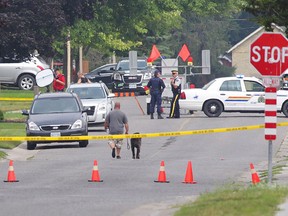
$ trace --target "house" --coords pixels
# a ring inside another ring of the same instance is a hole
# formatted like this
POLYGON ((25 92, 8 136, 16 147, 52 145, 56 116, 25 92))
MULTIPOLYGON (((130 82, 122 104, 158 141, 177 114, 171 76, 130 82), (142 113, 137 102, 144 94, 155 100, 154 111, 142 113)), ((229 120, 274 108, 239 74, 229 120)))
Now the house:
MULTIPOLYGON (((224 54, 218 57, 220 63, 223 65, 230 67, 235 67, 235 74, 239 74, 247 76, 252 76, 256 77, 261 78, 262 75, 258 72, 250 62, 250 46, 265 30, 264 26, 260 27, 245 38, 235 45, 224 54)), ((272 24, 274 28, 273 27, 273 32, 280 32, 285 34, 285 30, 281 27, 278 26, 274 24, 272 24)))

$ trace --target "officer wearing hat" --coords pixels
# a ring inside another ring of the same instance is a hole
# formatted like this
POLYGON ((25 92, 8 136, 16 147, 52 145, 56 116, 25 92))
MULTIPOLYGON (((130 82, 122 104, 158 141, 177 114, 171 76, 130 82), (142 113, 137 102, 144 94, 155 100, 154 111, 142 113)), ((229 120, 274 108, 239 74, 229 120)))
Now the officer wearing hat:
POLYGON ((180 118, 180 111, 179 100, 181 92, 181 81, 179 77, 178 76, 178 72, 179 71, 175 70, 170 71, 172 72, 173 79, 171 81, 171 87, 173 95, 173 98, 171 104, 170 113, 168 117, 166 118, 180 118))
POLYGON ((149 86, 151 98, 150 105, 150 118, 154 120, 154 116, 155 106, 157 103, 157 109, 158 119, 163 119, 163 117, 161 115, 161 106, 162 100, 161 96, 166 86, 165 85, 163 81, 160 77, 160 71, 158 70, 157 69, 154 73, 154 77, 150 79, 147 85, 148 88, 149 86))

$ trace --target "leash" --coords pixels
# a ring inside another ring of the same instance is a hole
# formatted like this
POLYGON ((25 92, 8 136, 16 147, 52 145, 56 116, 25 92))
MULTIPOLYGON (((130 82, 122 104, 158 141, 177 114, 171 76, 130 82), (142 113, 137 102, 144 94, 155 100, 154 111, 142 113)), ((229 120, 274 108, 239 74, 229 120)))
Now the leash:
POLYGON ((126 139, 127 143, 127 150, 131 149, 130 148, 129 139, 128 138, 126 139))

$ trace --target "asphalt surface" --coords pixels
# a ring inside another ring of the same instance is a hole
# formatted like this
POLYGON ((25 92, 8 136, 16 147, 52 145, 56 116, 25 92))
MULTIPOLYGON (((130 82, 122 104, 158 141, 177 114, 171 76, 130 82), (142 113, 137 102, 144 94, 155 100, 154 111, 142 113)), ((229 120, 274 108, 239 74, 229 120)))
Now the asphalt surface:
MULTIPOLYGON (((198 196, 191 196, 189 197, 177 197, 176 199, 168 200, 164 202, 143 205, 130 211, 125 213, 125 216, 143 215, 143 212, 151 212, 151 209, 153 209, 153 213, 148 215, 163 216, 173 216, 174 214, 179 208, 174 206, 178 206, 184 203, 190 202, 196 200, 198 196)), ((288 133, 282 142, 279 150, 275 154, 273 158, 273 166, 277 165, 283 166, 283 170, 279 174, 273 175, 272 184, 271 186, 281 185, 282 186, 288 186, 288 163, 287 159, 288 151, 288 133)), ((12 150, 6 150, 6 152, 9 156, 9 159, 17 161, 26 161, 34 157, 41 150, 27 151, 26 148, 26 143, 24 143, 12 150)), ((279 210, 276 216, 284 216, 288 215, 288 196, 286 200, 283 204, 279 205, 279 210)), ((241 175, 237 181, 242 182, 246 184, 250 181, 251 173, 246 172, 241 175)), ((254 164, 256 170, 267 170, 268 165, 267 161, 258 164, 254 164)))
MULTIPOLYGON (((144 205, 139 208, 131 210, 130 212, 126 212, 126 216, 140 215, 144 212, 149 212, 152 208, 154 212, 153 215, 162 216, 166 216, 173 215, 178 208, 171 208, 171 206, 180 205, 184 203, 190 202, 195 200, 198 196, 193 196, 189 197, 178 197, 175 201, 175 199, 166 202, 154 204, 150 204, 144 205)), ((276 153, 273 159, 273 166, 278 165, 282 165, 283 169, 280 174, 273 175, 272 186, 275 185, 288 186, 288 163, 287 159, 288 151, 288 133, 282 142, 279 149, 276 153)), ((6 150, 7 154, 9 154, 9 159, 17 161, 24 161, 35 156, 39 150, 31 151, 26 151, 26 144, 24 143, 18 147, 11 150, 6 150)), ((276 216, 288 216, 288 197, 285 202, 279 206, 279 211, 276 216)), ((259 164, 255 165, 255 169, 260 170, 267 170, 268 165, 267 162, 264 162, 259 164)), ((246 183, 249 182, 248 176, 250 177, 249 173, 245 172, 242 176, 239 177, 238 181, 246 183)))

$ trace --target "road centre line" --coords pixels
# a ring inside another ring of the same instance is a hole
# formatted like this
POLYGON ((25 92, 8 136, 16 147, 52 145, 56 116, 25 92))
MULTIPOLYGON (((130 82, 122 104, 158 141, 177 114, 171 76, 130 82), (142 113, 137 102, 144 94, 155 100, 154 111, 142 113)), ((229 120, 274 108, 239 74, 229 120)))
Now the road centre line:
MULTIPOLYGON (((144 134, 129 134, 113 135, 109 135, 87 136, 72 136, 50 137, 31 137, 27 136, 21 137, 0 137, 0 141, 25 141, 23 140, 30 141, 58 141, 81 140, 98 140, 113 139, 136 138, 148 138, 170 136, 168 137, 175 136, 195 135, 204 134, 216 133, 231 132, 245 130, 253 130, 266 128, 264 124, 260 124, 262 125, 241 126, 237 127, 223 128, 208 129, 196 130, 187 131, 169 132, 148 133, 144 134)), ((282 123, 277 123, 277 126, 288 126, 288 122, 280 122, 282 123)))

